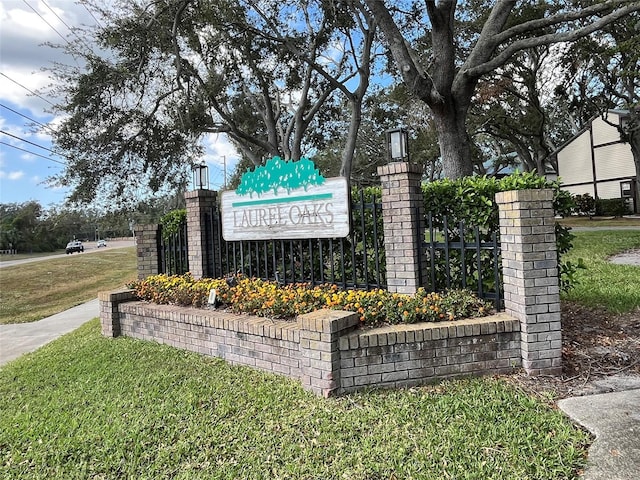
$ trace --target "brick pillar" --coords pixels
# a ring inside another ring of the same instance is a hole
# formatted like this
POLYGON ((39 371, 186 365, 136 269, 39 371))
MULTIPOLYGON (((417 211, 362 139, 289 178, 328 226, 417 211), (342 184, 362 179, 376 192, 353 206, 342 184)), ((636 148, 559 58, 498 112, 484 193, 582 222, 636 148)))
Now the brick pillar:
POLYGON ((160 271, 160 240, 159 225, 155 224, 147 225, 137 226, 135 231, 136 235, 137 263, 138 279, 143 279, 150 275, 157 275, 160 271))
POLYGON ((415 294, 421 283, 423 267, 421 263, 422 236, 418 233, 423 231, 424 203, 421 187, 422 169, 419 165, 401 162, 395 162, 377 168, 382 186, 382 206, 388 290, 395 293, 415 294))
POLYGON ((323 397, 328 397, 340 389, 340 357, 339 342, 340 336, 345 334, 354 329, 359 324, 359 317, 357 313, 326 309, 312 312, 298 317, 300 340, 300 377, 303 388, 323 397))
POLYGON ((545 374, 560 374, 562 370, 562 351, 559 277, 553 204, 553 191, 549 189, 500 192, 495 196, 499 207, 501 245, 506 313, 520 320, 522 364, 527 373, 534 375, 545 374))
POLYGON ((120 317, 118 306, 122 303, 134 300, 135 298, 133 290, 128 289, 124 290, 111 292, 99 292, 98 296, 101 326, 102 335, 109 337, 116 337, 121 334, 120 317))
POLYGON ((187 216, 187 236, 188 252, 189 270, 195 279, 201 278, 207 275, 206 268, 206 260, 207 256, 206 247, 206 241, 204 221, 204 213, 215 205, 217 198, 217 192, 211 190, 201 189, 185 193, 187 216))

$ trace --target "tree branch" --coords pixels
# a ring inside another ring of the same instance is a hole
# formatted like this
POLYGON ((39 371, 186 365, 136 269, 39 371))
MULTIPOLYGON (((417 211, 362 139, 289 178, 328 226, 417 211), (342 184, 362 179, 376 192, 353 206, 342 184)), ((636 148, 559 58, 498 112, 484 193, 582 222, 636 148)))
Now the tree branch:
POLYGON ((404 38, 393 18, 382 0, 364 0, 375 19, 376 18, 389 46, 389 48, 397 64, 406 85, 412 92, 416 92, 425 103, 432 104, 438 99, 434 91, 434 85, 432 79, 427 76, 420 68, 408 44, 404 38))
POLYGON ((477 78, 492 71, 506 63, 516 52, 534 47, 556 43, 565 42, 571 42, 584 37, 621 18, 633 12, 640 11, 640 2, 634 2, 603 17, 589 25, 570 32, 548 34, 537 37, 527 38, 515 41, 511 43, 497 55, 490 60, 474 66, 469 62, 465 62, 465 66, 460 70, 459 74, 471 78, 477 78))

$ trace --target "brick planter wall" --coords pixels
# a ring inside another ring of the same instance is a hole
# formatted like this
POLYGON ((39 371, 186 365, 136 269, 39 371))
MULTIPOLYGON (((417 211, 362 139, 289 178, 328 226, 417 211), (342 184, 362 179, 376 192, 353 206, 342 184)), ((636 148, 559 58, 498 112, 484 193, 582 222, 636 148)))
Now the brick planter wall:
POLYGON ((503 313, 495 316, 451 322, 425 323, 410 325, 398 325, 351 333, 340 339, 342 391, 346 392, 373 386, 389 388, 414 386, 445 378, 472 374, 507 373, 521 365, 519 322, 503 313))
POLYGON ((323 310, 300 316, 296 321, 273 320, 212 310, 150 304, 134 300, 131 290, 100 293, 100 312, 103 335, 113 337, 121 335, 157 342, 223 359, 232 364, 250 366, 300 380, 304 388, 324 397, 374 386, 387 388, 417 385, 443 378, 467 375, 503 373, 521 365, 520 354, 520 322, 506 314, 460 321, 396 326, 366 330, 355 329, 359 323, 357 314, 343 311, 323 310))

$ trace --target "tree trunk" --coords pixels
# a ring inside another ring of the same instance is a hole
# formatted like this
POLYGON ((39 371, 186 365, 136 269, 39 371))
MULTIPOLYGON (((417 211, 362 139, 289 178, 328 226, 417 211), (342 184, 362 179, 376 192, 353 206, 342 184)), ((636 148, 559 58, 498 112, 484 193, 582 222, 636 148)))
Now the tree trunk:
POLYGON ((362 100, 357 96, 351 103, 352 108, 350 125, 345 144, 342 151, 341 162, 340 176, 350 179, 353 167, 353 159, 356 146, 358 133, 361 123, 362 117, 361 113, 362 109, 362 100))
POLYGON ((460 114, 451 108, 443 111, 433 111, 434 115, 443 167, 443 176, 447 178, 454 179, 472 175, 473 173, 473 164, 471 158, 470 140, 467 132, 465 120, 466 114, 460 114))

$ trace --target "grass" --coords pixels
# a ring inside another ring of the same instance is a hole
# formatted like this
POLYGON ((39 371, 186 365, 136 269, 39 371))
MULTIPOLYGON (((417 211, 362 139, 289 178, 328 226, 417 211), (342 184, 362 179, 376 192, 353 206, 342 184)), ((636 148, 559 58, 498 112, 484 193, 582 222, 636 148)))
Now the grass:
POLYGON ((595 227, 599 228, 604 227, 617 227, 640 226, 640 217, 623 218, 605 217, 594 217, 590 219, 587 217, 579 217, 570 217, 559 219, 558 221, 565 226, 578 227, 595 227))
POLYGON ((90 254, 75 254, 61 258, 23 264, 0 269, 0 324, 31 322, 62 311, 97 297, 98 292, 118 288, 136 276, 137 269, 135 247, 128 247, 90 254))
POLYGON ((0 477, 6 479, 83 479, 87 478, 184 479, 442 479, 544 479, 577 478, 576 472, 584 465, 588 435, 571 424, 561 413, 495 379, 476 379, 445 382, 436 386, 396 391, 374 391, 326 400, 305 392, 297 382, 162 345, 126 338, 109 339, 102 337, 96 320, 33 353, 19 359, 0 369, 0 477))
POLYGON ((611 255, 640 247, 640 231, 612 231, 603 230, 590 232, 575 232, 574 247, 567 255, 568 260, 575 261, 582 258, 586 266, 586 270, 580 270, 577 276, 578 284, 567 294, 563 295, 563 299, 577 302, 583 305, 593 307, 602 306, 615 313, 624 313, 640 308, 640 267, 614 264, 610 263, 608 259, 611 255))

